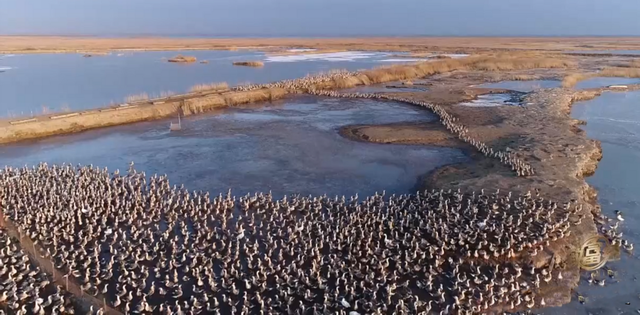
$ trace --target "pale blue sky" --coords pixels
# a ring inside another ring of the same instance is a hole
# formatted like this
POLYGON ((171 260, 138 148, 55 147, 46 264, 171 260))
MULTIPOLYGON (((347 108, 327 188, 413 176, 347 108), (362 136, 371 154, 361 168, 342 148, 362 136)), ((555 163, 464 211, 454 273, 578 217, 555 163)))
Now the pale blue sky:
POLYGON ((475 35, 494 36, 517 35, 527 36, 608 35, 640 35, 640 1, 627 0, 257 0, 30 0, 1 0, 0 5, 0 34, 45 34, 118 36, 137 35, 218 36, 327 36, 382 35, 432 35, 453 36, 475 35))

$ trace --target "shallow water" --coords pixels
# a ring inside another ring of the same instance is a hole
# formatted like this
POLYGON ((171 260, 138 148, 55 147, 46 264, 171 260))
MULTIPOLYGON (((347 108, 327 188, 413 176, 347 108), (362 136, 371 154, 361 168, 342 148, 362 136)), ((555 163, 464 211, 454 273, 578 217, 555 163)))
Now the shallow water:
POLYGON ((305 54, 292 56, 270 57, 261 52, 240 50, 242 51, 161 51, 139 52, 114 52, 108 55, 84 58, 82 54, 54 54, 8 55, 0 56, 0 89, 0 117, 30 115, 34 113, 42 113, 44 105, 50 111, 58 112, 64 109, 77 110, 92 108, 123 102, 126 96, 146 93, 151 97, 159 97, 165 92, 183 93, 187 91, 192 85, 215 82, 226 82, 232 86, 241 83, 266 83, 286 79, 292 79, 319 72, 334 69, 360 70, 380 65, 392 54, 381 52, 345 52, 321 54, 305 54), (188 64, 168 63, 167 59, 179 54, 195 56, 199 62, 188 64), (233 66, 232 61, 260 60, 265 61, 265 67, 259 68, 233 66), (198 63, 205 60, 208 64, 198 63))
POLYGON ((477 87, 483 88, 506 89, 522 92, 530 92, 537 89, 550 88, 555 88, 560 87, 561 82, 556 80, 541 80, 519 81, 504 81, 493 83, 489 83, 477 85, 477 87))
MULTIPOLYGON (((621 210, 625 219, 618 230, 624 232, 623 237, 640 247, 640 167, 640 106, 640 92, 628 92, 626 93, 605 93, 596 99, 575 104, 572 111, 572 117, 588 121, 584 128, 588 137, 602 141, 603 157, 594 176, 587 178, 587 182, 598 190, 598 197, 603 213, 611 218, 615 218, 614 210, 621 210)), ((586 283, 587 272, 577 291, 588 298, 584 305, 579 304, 574 296, 572 303, 561 308, 551 309, 543 313, 548 314, 637 314, 636 310, 640 309, 640 259, 636 248, 632 254, 623 253, 620 261, 608 262, 606 266, 618 271, 615 279, 607 278, 605 288, 586 283)), ((601 278, 607 275, 602 271, 601 278)))
POLYGON ((227 109, 214 114, 183 119, 183 131, 169 133, 167 121, 151 122, 92 131, 74 135, 43 139, 35 142, 0 146, 0 164, 17 166, 41 162, 60 163, 64 162, 90 164, 126 171, 129 161, 135 161, 137 169, 151 173, 168 174, 171 182, 184 185, 190 189, 205 190, 216 194, 232 188, 235 194, 272 190, 275 195, 296 193, 309 194, 370 194, 384 190, 390 193, 404 193, 411 192, 419 176, 435 168, 446 164, 467 161, 459 150, 418 146, 369 144, 343 139, 336 131, 342 126, 350 124, 389 123, 407 121, 435 121, 435 117, 427 112, 404 104, 355 99, 319 99, 301 97, 285 100, 267 107, 259 106, 227 109))

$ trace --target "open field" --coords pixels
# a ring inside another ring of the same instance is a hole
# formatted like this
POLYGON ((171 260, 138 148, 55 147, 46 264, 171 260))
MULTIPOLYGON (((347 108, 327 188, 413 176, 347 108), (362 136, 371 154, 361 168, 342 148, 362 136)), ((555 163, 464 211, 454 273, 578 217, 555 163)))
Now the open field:
POLYGON ((390 51, 410 51, 414 52, 425 51, 473 51, 523 49, 542 50, 596 50, 619 49, 631 50, 640 49, 640 37, 618 37, 614 38, 600 37, 569 38, 555 37, 540 38, 534 37, 454 37, 368 38, 262 38, 240 39, 218 39, 198 38, 194 39, 174 38, 101 38, 45 36, 0 36, 0 53, 48 53, 79 52, 88 53, 115 50, 191 50, 252 48, 277 52, 287 47, 300 47, 327 50, 367 50, 390 51))

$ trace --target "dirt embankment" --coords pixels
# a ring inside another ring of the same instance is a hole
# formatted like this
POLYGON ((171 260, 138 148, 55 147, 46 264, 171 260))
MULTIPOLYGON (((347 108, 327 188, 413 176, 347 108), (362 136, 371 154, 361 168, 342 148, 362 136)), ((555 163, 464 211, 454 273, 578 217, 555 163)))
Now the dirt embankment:
POLYGON ((176 117, 178 114, 186 116, 206 112, 218 108, 226 107, 254 102, 261 102, 275 100, 284 97, 287 93, 282 89, 275 88, 251 91, 229 92, 207 95, 186 99, 176 97, 154 104, 147 102, 142 104, 123 107, 106 108, 55 116, 39 116, 37 120, 14 124, 7 122, 0 123, 0 143, 5 143, 56 135, 74 133, 94 129, 145 121, 176 117))
POLYGON ((399 123, 384 125, 356 125, 344 126, 338 132, 344 137, 352 140, 378 143, 409 144, 416 144, 446 147, 455 147, 464 148, 461 142, 441 125, 431 122, 418 122, 414 123, 399 123))

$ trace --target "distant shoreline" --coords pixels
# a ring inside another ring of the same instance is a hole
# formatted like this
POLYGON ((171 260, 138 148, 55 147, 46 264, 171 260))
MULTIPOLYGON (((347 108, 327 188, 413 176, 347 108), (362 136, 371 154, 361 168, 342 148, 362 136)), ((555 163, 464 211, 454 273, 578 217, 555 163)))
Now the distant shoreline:
POLYGON ((301 48, 373 51, 396 51, 415 52, 422 51, 457 52, 468 52, 502 50, 529 50, 552 51, 575 50, 587 51, 594 50, 640 50, 640 37, 330 37, 303 38, 299 37, 261 38, 213 38, 157 37, 150 36, 136 37, 108 37, 29 35, 0 35, 0 54, 65 53, 83 53, 116 51, 210 50, 256 49, 270 51, 280 51, 286 48, 301 48), (610 38, 615 38, 616 42, 612 43, 610 38))

